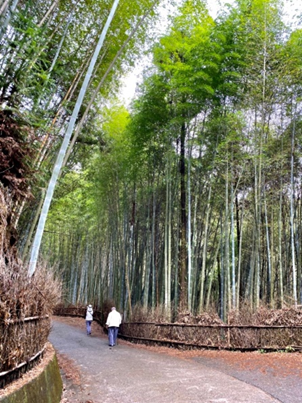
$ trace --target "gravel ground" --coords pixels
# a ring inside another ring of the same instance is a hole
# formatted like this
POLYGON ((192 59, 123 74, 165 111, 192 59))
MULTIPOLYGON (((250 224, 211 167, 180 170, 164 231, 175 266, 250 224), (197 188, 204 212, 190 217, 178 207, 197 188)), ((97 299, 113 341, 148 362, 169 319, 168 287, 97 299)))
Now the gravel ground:
POLYGON ((257 403, 265 402, 302 403, 302 353, 280 354, 241 353, 222 351, 183 351, 160 347, 135 346, 122 340, 116 348, 109 349, 106 336, 97 324, 93 322, 92 337, 86 336, 84 320, 79 318, 64 318, 54 317, 53 328, 50 339, 57 352, 65 386, 62 403, 100 403, 113 402, 120 403, 137 402, 145 403, 212 402, 238 403, 242 402, 257 403))

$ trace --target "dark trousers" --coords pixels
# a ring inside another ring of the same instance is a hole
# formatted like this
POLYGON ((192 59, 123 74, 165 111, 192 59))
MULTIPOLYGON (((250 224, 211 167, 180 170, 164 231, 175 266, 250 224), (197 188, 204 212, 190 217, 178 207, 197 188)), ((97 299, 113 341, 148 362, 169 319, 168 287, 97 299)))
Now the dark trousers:
POLYGON ((116 343, 118 333, 118 329, 120 329, 117 327, 109 327, 108 330, 108 334, 109 344, 110 346, 114 346, 116 343))

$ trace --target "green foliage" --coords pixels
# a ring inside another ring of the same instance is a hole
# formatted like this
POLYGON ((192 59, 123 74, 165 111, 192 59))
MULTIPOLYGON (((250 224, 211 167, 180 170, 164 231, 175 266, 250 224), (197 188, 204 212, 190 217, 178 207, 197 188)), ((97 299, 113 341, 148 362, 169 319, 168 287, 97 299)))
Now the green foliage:
POLYGON ((180 15, 176 17, 170 34, 161 38, 159 45, 155 49, 154 54, 155 62, 159 69, 164 75, 171 94, 171 101, 176 109, 176 114, 182 115, 185 119, 192 118, 201 108, 206 103, 210 100, 214 93, 213 83, 214 77, 218 71, 218 66, 220 58, 219 51, 219 46, 212 40, 211 36, 213 31, 214 23, 207 11, 203 2, 198 2, 186 1, 180 11, 180 15))
POLYGON ((302 55, 301 51, 302 47, 302 30, 298 29, 292 33, 283 50, 282 53, 283 60, 286 65, 286 70, 284 71, 285 85, 287 85, 287 79, 294 84, 300 85, 301 81, 302 63, 302 55))
POLYGON ((129 139, 131 140, 132 158, 136 170, 138 165, 151 162, 155 160, 159 163, 163 157, 163 153, 168 142, 167 128, 171 115, 169 104, 169 95, 166 83, 162 76, 158 75, 153 75, 144 82, 139 99, 134 102, 133 109, 130 122, 127 128, 129 139))
MULTIPOLYGON (((103 96, 116 90, 116 79, 123 66, 119 62, 103 88, 80 136, 56 194, 48 224, 49 231, 63 223, 70 236, 69 240, 49 235, 44 245, 54 244, 55 256, 63 267, 66 259, 66 276, 71 285, 69 291, 82 298, 85 294, 87 277, 87 293, 96 292, 99 297, 119 299, 124 307, 129 300, 147 305, 164 303, 165 293, 169 291, 175 310, 178 302, 179 251, 184 242, 180 237, 181 219, 190 212, 191 238, 192 310, 198 310, 200 306, 214 306, 221 314, 231 308, 233 292, 237 303, 247 297, 252 308, 256 307, 260 300, 270 300, 272 307, 283 303, 284 295, 291 296, 292 284, 289 217, 291 160, 295 163, 293 171, 295 195, 299 194, 301 138, 301 31, 297 30, 288 36, 280 17, 281 5, 275 0, 239 0, 215 21, 208 14, 204 1, 184 1, 169 30, 153 47, 153 65, 146 74, 129 114, 121 105, 103 103, 103 96), (167 287, 165 273, 168 266, 171 271, 171 283, 167 287), (293 160, 291 141, 295 135, 293 160), (205 301, 198 301, 202 294, 205 301)), ((75 10, 75 23, 62 50, 60 59, 50 77, 59 85, 49 104, 61 100, 77 71, 81 71, 81 61, 90 56, 97 33, 92 24, 100 27, 103 16, 90 14, 102 3, 91 1, 75 10)), ((123 2, 123 13, 117 19, 91 85, 96 87, 133 23, 133 10, 138 6, 141 13, 150 2, 123 2)), ((300 198, 294 200, 296 256, 299 262, 299 278, 301 278, 301 250, 300 198)), ((126 63, 141 48, 132 42, 126 63)), ((43 53, 44 66, 49 66, 50 51, 43 53)), ((41 69, 39 78, 46 89, 45 78, 45 70, 41 69)), ((63 106, 69 108, 74 100, 75 94, 63 106)), ((146 38, 141 30, 135 39, 146 38)), ((56 42, 62 33, 60 26, 56 42)), ((61 3, 62 12, 68 12, 61 3)))

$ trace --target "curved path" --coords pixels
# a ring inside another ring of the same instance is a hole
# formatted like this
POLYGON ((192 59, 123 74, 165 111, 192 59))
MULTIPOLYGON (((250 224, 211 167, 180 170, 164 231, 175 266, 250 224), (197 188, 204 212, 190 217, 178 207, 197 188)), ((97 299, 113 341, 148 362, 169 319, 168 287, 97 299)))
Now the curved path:
POLYGON ((110 350, 106 337, 99 335, 86 336, 83 330, 58 321, 54 320, 51 334, 49 339, 56 349, 63 365, 66 379, 66 366, 74 373, 79 373, 77 381, 69 385, 69 395, 62 399, 62 402, 79 403, 179 403, 187 402, 222 403, 266 403, 281 402, 261 390, 237 379, 195 361, 182 359, 130 346, 125 343, 120 343, 110 350))

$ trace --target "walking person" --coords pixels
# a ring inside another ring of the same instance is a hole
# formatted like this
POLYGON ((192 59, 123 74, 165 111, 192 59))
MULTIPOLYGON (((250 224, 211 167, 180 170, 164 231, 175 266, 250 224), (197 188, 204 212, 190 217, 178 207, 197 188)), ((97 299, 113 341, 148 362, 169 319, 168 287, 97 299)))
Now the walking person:
POLYGON ((86 327, 87 335, 91 335, 91 326, 93 319, 93 310, 92 305, 88 305, 86 313, 86 318, 85 316, 86 323, 86 327))
POLYGON ((118 330, 121 323, 121 316, 119 312, 117 311, 115 307, 112 307, 110 312, 107 318, 106 325, 108 328, 108 332, 109 346, 112 347, 116 345, 118 330))

